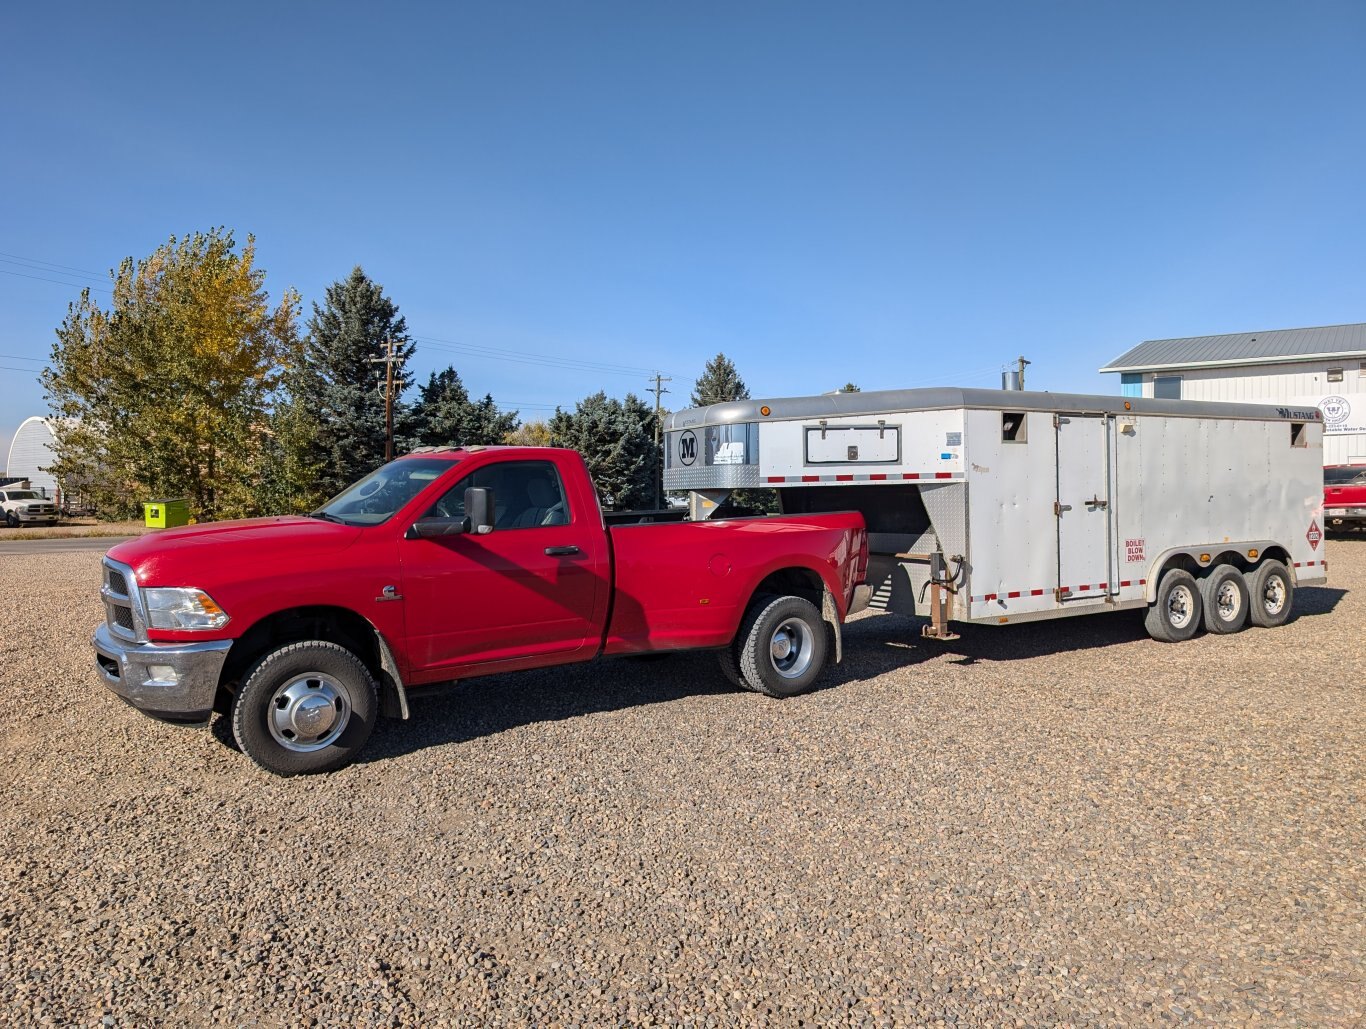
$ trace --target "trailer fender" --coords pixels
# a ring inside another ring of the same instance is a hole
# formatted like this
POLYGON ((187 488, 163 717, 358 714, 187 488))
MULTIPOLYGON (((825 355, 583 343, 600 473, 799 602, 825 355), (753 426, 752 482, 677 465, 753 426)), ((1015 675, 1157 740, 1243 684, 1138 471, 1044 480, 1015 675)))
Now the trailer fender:
POLYGON ((1163 550, 1150 565, 1145 588, 1145 597, 1149 604, 1156 602, 1158 585, 1163 574, 1171 567, 1185 568, 1198 578, 1230 554, 1237 559, 1229 562, 1242 569, 1253 567, 1264 558, 1285 553, 1285 549, 1269 539, 1234 543, 1228 542, 1184 545, 1163 550))
POLYGON ((822 603, 821 607, 822 617, 831 627, 834 640, 834 656, 836 664, 842 663, 842 628, 839 617, 838 609, 833 595, 829 589, 825 587, 822 594, 822 603))

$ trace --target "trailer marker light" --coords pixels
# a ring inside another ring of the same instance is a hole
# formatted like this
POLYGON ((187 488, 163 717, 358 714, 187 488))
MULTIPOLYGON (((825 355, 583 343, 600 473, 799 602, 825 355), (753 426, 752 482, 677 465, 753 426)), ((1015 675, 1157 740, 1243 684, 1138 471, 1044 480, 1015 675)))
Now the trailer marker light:
POLYGON ((764 416, 770 415, 771 409, 766 405, 760 407, 760 414, 764 416))
POLYGON ((1251 549, 1247 551, 1248 559, 1257 559, 1259 555, 1259 551, 1256 549, 1251 549))
POLYGON ((1125 401, 1123 406, 1126 411, 1132 410, 1130 401, 1125 401))
POLYGON ((1202 553, 1199 559, 1202 564, 1207 564, 1211 559, 1211 555, 1207 553, 1202 553))

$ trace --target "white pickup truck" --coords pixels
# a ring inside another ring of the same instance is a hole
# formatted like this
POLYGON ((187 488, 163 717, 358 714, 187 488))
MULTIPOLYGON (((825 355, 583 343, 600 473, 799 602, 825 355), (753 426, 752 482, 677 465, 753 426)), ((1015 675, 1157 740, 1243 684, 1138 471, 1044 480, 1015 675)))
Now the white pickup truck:
POLYGON ((56 525, 58 513, 55 503, 32 489, 7 488, 0 488, 0 505, 6 525, 13 528, 29 524, 41 524, 56 525))

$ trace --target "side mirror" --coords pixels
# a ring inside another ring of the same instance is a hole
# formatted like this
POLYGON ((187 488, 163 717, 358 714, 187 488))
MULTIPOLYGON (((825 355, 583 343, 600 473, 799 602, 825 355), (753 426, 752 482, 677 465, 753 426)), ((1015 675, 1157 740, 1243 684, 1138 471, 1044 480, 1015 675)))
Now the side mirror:
POLYGON ((471 487, 465 490, 465 506, 466 516, 462 518, 438 517, 422 518, 411 525, 405 534, 407 539, 424 538, 436 538, 466 534, 484 535, 494 531, 494 501, 493 490, 489 488, 471 487))
POLYGON ((492 488, 482 487, 470 487, 465 490, 465 508, 464 531, 479 535, 489 534, 494 531, 494 494, 492 488))

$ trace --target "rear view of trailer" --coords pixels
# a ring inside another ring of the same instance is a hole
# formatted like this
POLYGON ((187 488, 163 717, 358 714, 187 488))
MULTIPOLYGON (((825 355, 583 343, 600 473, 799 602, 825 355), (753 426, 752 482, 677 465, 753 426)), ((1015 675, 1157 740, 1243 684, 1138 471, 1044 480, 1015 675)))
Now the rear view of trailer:
POLYGON ((875 607, 929 618, 926 635, 949 635, 949 621, 1003 624, 1130 608, 1146 608, 1149 633, 1162 640, 1185 640, 1202 628, 1229 633, 1250 624, 1277 625, 1288 617, 1295 587, 1327 578, 1322 551, 1322 423, 1318 410, 989 390, 921 389, 736 402, 676 413, 667 426, 665 487, 690 492, 694 518, 722 509, 734 489, 774 488, 784 513, 858 509, 869 523, 875 607))

